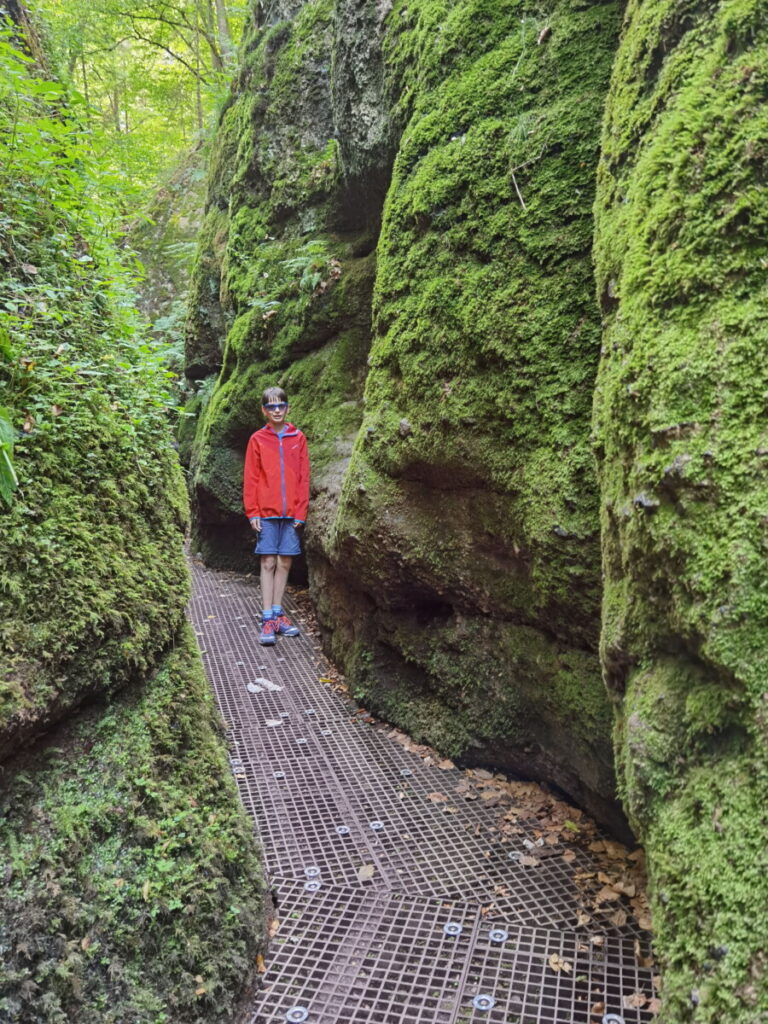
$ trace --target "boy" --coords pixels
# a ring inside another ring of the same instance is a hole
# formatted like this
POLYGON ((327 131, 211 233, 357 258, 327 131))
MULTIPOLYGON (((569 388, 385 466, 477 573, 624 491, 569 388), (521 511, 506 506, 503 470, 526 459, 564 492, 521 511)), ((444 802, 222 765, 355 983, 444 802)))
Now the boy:
POLYGON ((275 645, 277 635, 297 636, 300 632, 285 614, 281 604, 293 557, 300 553, 300 531, 305 522, 309 499, 309 464, 306 439, 303 433, 287 421, 289 407, 285 391, 278 387, 268 387, 262 395, 262 412, 267 424, 252 434, 247 445, 243 484, 244 506, 252 528, 259 535, 255 551, 260 557, 260 574, 263 611, 259 644, 275 645))

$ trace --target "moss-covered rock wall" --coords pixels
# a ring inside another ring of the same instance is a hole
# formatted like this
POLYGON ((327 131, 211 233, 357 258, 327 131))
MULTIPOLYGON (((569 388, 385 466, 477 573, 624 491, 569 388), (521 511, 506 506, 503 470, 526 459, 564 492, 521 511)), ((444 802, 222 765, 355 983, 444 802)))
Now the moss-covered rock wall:
POLYGON ((489 761, 550 778, 605 816, 611 792, 608 711, 596 658, 599 595, 597 491, 588 443, 591 396, 599 349, 599 320, 590 291, 593 183, 599 128, 619 20, 616 4, 551 4, 534 14, 523 4, 395 4, 385 42, 388 93, 403 131, 383 214, 374 303, 374 336, 365 391, 365 412, 324 563, 319 563, 315 589, 336 657, 346 665, 363 700, 453 756, 489 761))
POLYGON ((277 379, 290 390, 293 418, 309 436, 313 463, 313 504, 307 539, 311 581, 329 647, 369 706, 454 756, 486 760, 552 779, 607 819, 613 816, 609 710, 598 667, 599 567, 597 488, 588 440, 592 388, 599 350, 599 318, 592 295, 590 246, 599 127, 618 28, 617 4, 551 3, 534 11, 522 3, 399 3, 391 11, 361 2, 316 0, 279 13, 247 38, 242 70, 220 124, 188 323, 189 376, 206 377, 191 408, 201 413, 190 452, 197 547, 216 563, 252 567, 240 496, 243 451, 249 433, 259 425, 262 386, 277 379))
POLYGON ((166 374, 136 311, 133 286, 107 225, 114 213, 91 188, 100 171, 57 83, 46 81, 2 39, 0 43, 0 186, 4 201, 0 228, 0 439, 4 456, 11 454, 19 486, 14 490, 4 461, 0 509, 0 851, 2 865, 0 1020, 30 1024, 228 1020, 253 974, 253 960, 261 941, 261 873, 251 834, 228 773, 221 731, 183 613, 190 587, 182 546, 189 508, 171 434, 166 374))
POLYGON ((751 1024, 768 1019, 766 880, 768 605, 765 526, 768 507, 766 422, 768 313, 765 268, 768 264, 766 161, 768 154, 768 34, 763 3, 630 3, 608 103, 599 176, 596 247, 598 289, 606 324, 596 401, 595 430, 602 492, 605 584, 601 657, 617 708, 616 743, 624 804, 647 847, 656 906, 657 946, 665 967, 664 1021, 751 1024))

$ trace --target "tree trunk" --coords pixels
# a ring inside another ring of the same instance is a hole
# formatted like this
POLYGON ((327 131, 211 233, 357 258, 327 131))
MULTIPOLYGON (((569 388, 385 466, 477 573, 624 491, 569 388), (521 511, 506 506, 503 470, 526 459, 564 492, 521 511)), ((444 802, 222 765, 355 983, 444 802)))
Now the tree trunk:
POLYGON ((234 48, 232 40, 231 31, 226 8, 224 0, 215 0, 216 17, 218 30, 218 36, 219 44, 225 67, 230 67, 234 60, 234 48))

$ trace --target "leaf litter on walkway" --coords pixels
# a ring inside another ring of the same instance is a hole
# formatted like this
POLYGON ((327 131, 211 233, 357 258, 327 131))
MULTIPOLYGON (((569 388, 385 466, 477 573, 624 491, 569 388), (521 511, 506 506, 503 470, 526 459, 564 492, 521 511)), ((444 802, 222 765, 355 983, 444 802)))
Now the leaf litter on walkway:
MULTIPOLYGON (((457 768, 456 764, 425 744, 417 742, 400 730, 381 722, 367 709, 359 707, 351 711, 351 717, 362 725, 374 726, 407 751, 419 757, 424 764, 455 775, 446 777, 445 791, 430 792, 426 797, 442 813, 457 813, 456 801, 476 802, 496 811, 495 828, 502 840, 525 847, 514 863, 534 872, 548 858, 557 857, 573 868, 573 880, 580 895, 581 904, 575 924, 586 929, 603 927, 607 923, 621 930, 631 919, 642 932, 652 932, 644 851, 640 848, 633 850, 604 835, 586 813, 562 800, 537 783, 510 778, 502 773, 483 768, 457 768)), ((326 662, 320 681, 348 699, 350 694, 343 675, 333 666, 326 662)), ((308 632, 320 639, 311 605, 301 591, 295 597, 309 626, 308 632)), ((640 942, 635 942, 635 956, 639 967, 653 967, 653 957, 643 954, 640 942)), ((659 1000, 640 994, 636 998, 646 998, 645 1008, 654 1011, 659 1000)), ((589 941, 597 946, 603 938, 595 934, 589 941)), ((408 789, 407 780, 403 780, 403 789, 408 789)))

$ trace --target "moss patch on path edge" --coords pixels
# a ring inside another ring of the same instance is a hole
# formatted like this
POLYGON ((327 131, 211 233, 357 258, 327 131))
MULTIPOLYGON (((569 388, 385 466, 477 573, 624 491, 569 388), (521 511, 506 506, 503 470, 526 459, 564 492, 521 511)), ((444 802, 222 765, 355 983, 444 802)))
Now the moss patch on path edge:
POLYGON ((238 803, 213 706, 188 625, 146 687, 126 691, 105 708, 100 702, 62 726, 41 745, 11 762, 0 806, 0 860, 7 870, 0 900, 0 944, 4 950, 5 977, 0 996, 0 1021, 18 1024, 166 1024, 206 1024, 231 1020, 238 998, 253 977, 255 955, 261 946, 262 874, 249 823, 238 803))

